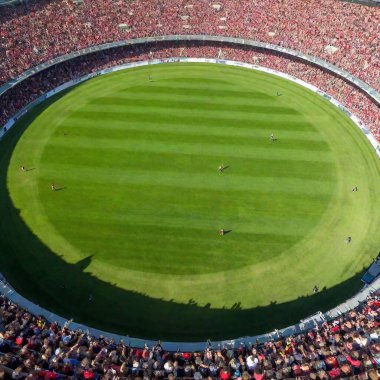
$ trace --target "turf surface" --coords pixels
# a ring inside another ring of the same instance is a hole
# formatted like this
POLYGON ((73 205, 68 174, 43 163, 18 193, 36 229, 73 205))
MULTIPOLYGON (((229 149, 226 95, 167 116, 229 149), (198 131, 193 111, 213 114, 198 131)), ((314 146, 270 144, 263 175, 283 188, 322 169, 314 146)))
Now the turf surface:
POLYGON ((2 189, 2 214, 8 217, 2 222, 1 269, 19 291, 46 307, 96 327, 143 337, 182 340, 233 337, 258 333, 294 322, 315 311, 333 306, 359 289, 358 273, 377 253, 380 241, 377 231, 380 220, 380 165, 365 138, 346 116, 324 99, 301 87, 275 76, 240 68, 201 64, 169 64, 123 71, 91 80, 38 108, 24 119, 1 144, 6 153, 2 158, 3 178, 12 153, 7 175, 7 189, 2 189), (222 175, 216 171, 220 163, 228 167, 222 175), (324 291, 311 297, 314 284, 324 291), (217 235, 220 228, 231 231, 224 236, 217 235), (352 244, 345 244, 346 236, 352 236, 352 244), (271 132, 278 138, 273 143, 269 138, 271 132), (53 181, 58 191, 50 190, 53 181), (350 191, 357 184, 359 192, 350 191))

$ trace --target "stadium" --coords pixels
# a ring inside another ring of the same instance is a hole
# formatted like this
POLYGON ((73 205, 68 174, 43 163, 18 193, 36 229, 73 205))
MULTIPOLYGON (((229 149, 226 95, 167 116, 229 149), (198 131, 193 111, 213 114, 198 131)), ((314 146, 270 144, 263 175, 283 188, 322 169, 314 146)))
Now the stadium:
POLYGON ((380 256, 380 9, 378 1, 296 0, 279 1, 135 0, 0 0, 0 213, 0 379, 288 379, 380 379, 380 256))

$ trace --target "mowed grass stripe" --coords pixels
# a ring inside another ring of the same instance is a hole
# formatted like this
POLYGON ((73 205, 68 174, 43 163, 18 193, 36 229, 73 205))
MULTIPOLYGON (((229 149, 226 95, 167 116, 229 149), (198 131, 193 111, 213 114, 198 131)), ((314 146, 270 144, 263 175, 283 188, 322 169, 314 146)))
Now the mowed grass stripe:
POLYGON ((127 89, 121 82, 110 79, 108 90, 104 88, 103 84, 94 79, 91 85, 91 89, 83 89, 82 94, 86 94, 92 92, 98 93, 102 98, 106 95, 113 96, 116 94, 130 96, 131 89, 138 94, 148 93, 160 93, 164 99, 166 94, 175 95, 180 95, 189 94, 190 97, 203 97, 205 93, 208 94, 210 99, 215 97, 215 99, 230 98, 236 99, 239 98, 265 100, 276 99, 276 91, 269 95, 266 92, 268 87, 266 82, 261 84, 256 82, 254 83, 255 91, 252 90, 252 86, 240 84, 240 90, 237 90, 236 84, 232 82, 227 85, 216 84, 201 86, 185 86, 182 84, 174 84, 173 80, 169 81, 162 80, 150 82, 145 78, 137 77, 132 79, 127 89))
MULTIPOLYGON (((213 208, 218 209, 218 215, 226 216, 230 212, 229 207, 234 207, 238 210, 244 210, 248 212, 250 216, 259 213, 279 217, 283 215, 287 210, 291 209, 291 215, 297 217, 316 218, 324 212, 326 207, 326 199, 320 196, 312 196, 305 194, 301 195, 291 196, 285 193, 276 195, 275 200, 272 194, 265 192, 256 192, 253 196, 243 199, 241 192, 226 191, 222 188, 215 190, 206 189, 195 192, 179 192, 177 188, 160 186, 153 188, 149 186, 128 184, 128 198, 124 197, 124 192, 122 188, 113 187, 113 191, 117 192, 118 199, 109 203, 106 209, 118 214, 122 213, 126 210, 133 210, 142 213, 146 210, 153 210, 159 202, 165 206, 165 210, 160 210, 160 212, 173 212, 177 213, 181 211, 188 216, 189 213, 198 214, 207 214, 208 209, 204 206, 206 202, 213 206, 213 208), (145 194, 144 201, 141 201, 141 194, 145 194), (274 200, 276 203, 276 208, 272 208, 274 200)), ((109 192, 109 187, 106 182, 99 187, 99 195, 92 195, 91 188, 91 183, 87 182, 80 184, 70 190, 77 193, 86 192, 90 203, 97 202, 109 192)), ((237 212, 236 218, 240 218, 239 212, 237 212)), ((89 209, 85 204, 82 208, 89 209)))
POLYGON ((200 153, 196 155, 163 152, 153 153, 127 152, 129 153, 121 156, 118 150, 107 150, 106 154, 96 155, 97 149, 86 148, 86 155, 84 155, 80 165, 77 164, 76 148, 68 145, 57 154, 57 148, 51 147, 45 151, 45 158, 48 163, 47 167, 52 166, 58 173, 77 168, 84 170, 87 168, 93 168, 109 170, 111 162, 113 169, 126 170, 140 166, 146 168, 153 173, 169 167, 180 171, 187 170, 190 168, 198 173, 203 173, 209 175, 211 173, 215 174, 221 162, 229 166, 225 173, 226 175, 235 174, 262 177, 270 175, 274 177, 306 179, 329 181, 334 181, 336 174, 336 169, 334 163, 329 163, 314 161, 307 161, 308 170, 305 170, 305 162, 301 161, 284 159, 280 160, 249 158, 230 158, 225 155, 215 156, 210 160, 210 156, 200 153), (170 167, 167 162, 171 163, 170 167))
MULTIPOLYGON (((156 186, 172 186, 183 189, 218 189, 223 186, 224 190, 253 192, 266 190, 271 193, 278 193, 320 195, 324 196, 330 193, 334 188, 334 183, 330 181, 321 179, 309 179, 285 178, 269 176, 254 177, 247 175, 236 175, 220 178, 215 171, 209 175, 193 172, 189 175, 186 171, 175 170, 171 171, 167 170, 156 171, 154 176, 148 168, 145 170, 139 170, 132 168, 126 170, 110 169, 101 171, 96 168, 82 168, 76 167, 64 172, 64 177, 69 181, 75 180, 79 182, 90 179, 92 183, 101 183, 105 181, 111 186, 124 184, 140 184, 156 186)), ((44 171, 45 175, 51 178, 56 178, 62 172, 46 164, 44 171)))
MULTIPOLYGON (((106 228, 109 224, 101 224, 90 222, 81 240, 88 244, 89 250, 96 256, 97 260, 114 265, 120 265, 127 268, 162 274, 173 274, 173 268, 170 262, 163 262, 157 271, 157 258, 163 255, 173 255, 185 265, 175 269, 175 275, 187 274, 190 270, 193 274, 211 273, 218 270, 228 263, 228 258, 222 258, 229 254, 236 245, 236 240, 232 239, 222 244, 209 231, 206 235, 205 231, 188 229, 185 231, 179 227, 165 228, 156 225, 152 226, 131 225, 126 228, 119 225, 113 225, 114 234, 106 228), (102 229, 100 244, 93 246, 93 235, 89 232, 95 229, 102 229), (151 243, 155 246, 154 251, 146 249, 144 245, 135 245, 134 239, 151 243), (178 253, 187 251, 189 245, 194 246, 193 254, 189 255, 178 253), (204 261, 205 251, 208 256, 208 264, 205 268, 204 261), (111 240, 108 244, 104 244, 107 240, 111 240), (136 262, 141 263, 136 266, 136 262)), ((297 237, 284 236, 268 245, 269 234, 245 234, 239 233, 238 237, 241 244, 241 250, 237 251, 230 269, 239 269, 241 260, 248 262, 246 250, 257 252, 252 259, 256 264, 277 256, 272 254, 273 248, 278 253, 285 249, 288 245, 297 241, 297 237), (246 239, 246 245, 242 242, 246 239)))
POLYGON ((265 106, 271 104, 276 110, 276 107, 284 107, 284 104, 270 97, 263 97, 259 94, 255 93, 248 94, 244 92, 235 96, 228 91, 220 95, 220 92, 199 90, 189 94, 186 90, 174 91, 171 88, 139 86, 141 87, 135 87, 133 94, 129 92, 121 92, 113 93, 107 96, 103 96, 90 100, 87 104, 110 105, 114 104, 119 105, 127 105, 133 103, 137 104, 151 102, 170 104, 171 102, 186 105, 198 105, 202 107, 206 106, 216 106, 225 105, 230 106, 234 104, 244 107, 248 107, 252 105, 265 106))
MULTIPOLYGON (((204 117, 198 117, 195 112, 191 119, 190 125, 206 126, 210 129, 229 126, 238 130, 257 130, 269 133, 274 130, 285 132, 295 133, 299 132, 304 133, 316 133, 315 125, 319 125, 323 122, 327 122, 321 114, 318 118, 312 118, 312 123, 308 120, 302 120, 299 116, 295 117, 288 116, 285 118, 274 115, 270 118, 266 115, 255 114, 250 118, 236 120, 233 118, 226 119, 215 117, 206 118, 204 117)), ((115 122, 144 124, 145 123, 152 123, 151 115, 148 108, 146 113, 134 113, 132 109, 127 112, 111 113, 107 114, 107 123, 103 126, 111 125, 115 122)), ((183 117, 178 112, 175 117, 167 113, 163 112, 153 114, 157 123, 168 125, 188 125, 190 118, 183 117)), ((85 119, 90 120, 93 118, 96 120, 104 120, 102 116, 101 112, 91 112, 90 111, 76 111, 73 120, 80 120, 85 119)), ((62 122, 67 124, 67 121, 62 122)))
POLYGON ((231 101, 227 100, 216 102, 209 101, 206 93, 198 97, 197 101, 183 100, 173 96, 173 99, 162 98, 162 94, 158 93, 153 96, 140 99, 132 97, 125 99, 113 96, 107 97, 97 98, 87 104, 92 107, 99 106, 103 109, 106 108, 114 108, 120 106, 127 108, 134 107, 132 108, 144 107, 148 104, 154 110, 157 108, 164 108, 168 110, 182 109, 195 110, 198 112, 202 110, 220 112, 258 113, 268 113, 268 110, 273 111, 282 115, 294 115, 299 113, 292 108, 286 107, 281 104, 273 102, 273 100, 267 101, 254 101, 244 98, 231 101))
MULTIPOLYGON (((104 120, 89 119, 84 117, 73 115, 60 124, 61 128, 66 129, 57 131, 56 136, 68 135, 72 133, 75 136, 93 136, 93 129, 100 129, 107 132, 107 136, 116 131, 121 131, 125 132, 132 131, 157 132, 157 122, 147 121, 140 122, 134 121, 132 122, 128 117, 123 120, 113 120, 105 125, 104 120)), ((265 128, 260 128, 260 123, 256 127, 252 124, 251 128, 241 128, 215 124, 209 127, 206 123, 202 124, 180 125, 176 122, 170 123, 164 122, 160 124, 160 131, 172 133, 210 137, 218 136, 227 138, 231 137, 258 138, 269 138, 268 129, 268 123, 265 124, 265 128)), ((282 140, 292 140, 306 142, 312 141, 326 143, 320 134, 314 131, 296 132, 292 130, 284 130, 282 127, 280 132, 277 128, 288 122, 284 119, 283 123, 276 125, 271 123, 272 130, 280 134, 282 140)), ((305 124, 305 120, 299 120, 298 124, 305 124)), ((293 127, 295 122, 290 123, 293 127)))
MULTIPOLYGON (((284 236, 291 236, 295 237, 294 242, 299 239, 315 225, 316 218, 301 216, 299 218, 290 216, 286 218, 270 215, 264 212, 257 212, 246 218, 241 217, 237 221, 222 215, 214 218, 208 218, 206 213, 193 214, 177 213, 172 212, 169 216, 164 213, 160 213, 147 209, 145 213, 136 212, 135 210, 128 210, 124 213, 115 213, 109 216, 106 212, 102 215, 85 210, 80 215, 80 223, 78 223, 78 214, 74 215, 67 213, 65 218, 66 223, 61 222, 56 224, 58 229, 65 230, 70 234, 70 230, 74 227, 97 225, 97 229, 103 229, 108 231, 112 235, 113 228, 118 224, 124 231, 124 235, 122 238, 122 243, 135 245, 138 240, 135 236, 130 236, 128 232, 130 227, 143 229, 147 226, 161 228, 166 230, 166 234, 174 239, 181 239, 182 236, 187 236, 186 241, 190 238, 192 234, 199 233, 199 230, 206 231, 209 236, 218 236, 217 232, 221 225, 225 225, 234 232, 233 240, 236 241, 240 234, 251 235, 251 243, 254 244, 255 235, 279 235, 274 241, 280 239, 284 236), (182 234, 175 237, 171 236, 170 228, 182 228, 182 234), (282 223, 283 227, 279 227, 282 223)), ((154 238, 146 240, 142 246, 152 245, 150 248, 153 259, 156 255, 157 248, 154 244, 154 238)), ((208 242, 204 242, 209 248, 213 241, 208 242)), ((95 248, 97 244, 92 239, 91 243, 95 248)), ((81 231, 79 241, 82 241, 83 231, 81 231)), ((192 249, 197 250, 198 246, 192 249)), ((247 259, 247 264, 251 261, 247 259)), ((221 270, 220 266, 217 270, 221 270)))
MULTIPOLYGON (((135 139, 147 139, 165 141, 168 143, 186 140, 187 143, 202 144, 206 141, 212 141, 214 144, 234 146, 248 146, 254 149, 257 147, 262 147, 264 143, 272 144, 268 135, 261 137, 255 136, 247 137, 234 135, 231 127, 230 133, 222 136, 211 134, 191 133, 180 132, 182 126, 178 124, 176 129, 165 131, 159 128, 149 130, 139 129, 123 129, 107 130, 107 139, 113 139, 118 141, 125 140, 130 138, 135 139)), ((329 145, 324 141, 313 141, 298 139, 293 140, 281 138, 280 144, 282 149, 289 149, 294 150, 299 149, 303 150, 328 152, 330 149, 329 145)), ((87 133, 81 128, 77 128, 72 123, 72 127, 76 130, 72 132, 76 139, 82 137, 87 138, 91 138, 91 127, 88 128, 87 133)), ((67 137, 67 131, 59 136, 69 142, 71 140, 67 137)), ((281 131, 275 133, 281 135, 281 131)))
MULTIPOLYGON (((190 117, 191 123, 207 124, 219 126, 223 126, 228 124, 238 127, 254 127, 259 123, 258 127, 261 128, 266 124, 271 131, 275 125, 286 130, 291 130, 310 131, 310 129, 314 129, 314 125, 310 123, 306 125, 299 123, 300 119, 300 115, 287 115, 285 120, 283 115, 273 114, 269 121, 266 113, 260 114, 256 113, 252 115, 242 114, 236 114, 226 113, 222 115, 218 113, 214 113, 214 115, 210 115, 206 112, 201 115, 193 112, 189 112, 185 115, 180 112, 166 112, 162 108, 160 113, 158 108, 154 113, 155 119, 166 123, 187 124, 190 117)), ((118 110, 103 112, 96 108, 92 110, 86 110, 76 111, 76 114, 81 117, 96 118, 104 119, 104 114, 107 114, 107 121, 117 120, 126 121, 130 120, 143 121, 151 121, 152 114, 149 110, 149 108, 137 110, 133 109, 125 110, 118 106, 118 110)), ((319 118, 313 117, 313 123, 326 121, 323 116, 319 115, 319 118)))
MULTIPOLYGON (((16 207, 14 219, 23 218, 33 232, 51 251, 50 256, 33 243, 0 256, 2 271, 14 281, 9 265, 23 270, 17 284, 25 283, 27 293, 43 305, 49 304, 69 317, 73 316, 71 306, 75 301, 75 320, 93 321, 96 326, 142 336, 175 340, 236 337, 281 326, 286 315, 290 323, 340 301, 361 286, 351 281, 358 269, 369 262, 378 247, 379 196, 372 197, 379 167, 370 151, 359 131, 354 129, 346 117, 321 98, 294 84, 262 73, 221 66, 175 64, 136 69, 96 78, 77 87, 38 117, 19 142, 10 165, 8 186, 16 207), (217 109, 233 95, 244 111, 251 101, 260 107, 273 105, 271 113, 230 112, 207 114, 207 110, 184 114, 180 105, 187 93, 191 104, 211 102, 217 109), (102 106, 102 99, 132 97, 135 92, 139 108, 135 114, 133 101, 112 113, 102 106), (74 287, 58 297, 56 289, 68 278, 74 287), (315 283, 329 291, 308 298, 315 283), (293 109, 298 115, 283 115, 275 113, 277 109, 293 109), (19 171, 20 162, 36 168, 26 174, 19 171), (222 163, 230 166, 222 176, 215 170, 222 163), (63 190, 52 193, 49 187, 52 180, 63 190), (232 229, 230 233, 222 237, 218 235, 219 228, 232 229), (279 140, 271 145, 268 138, 273 131, 279 140), (347 246, 344 241, 347 234, 353 235, 353 243, 347 246), (69 264, 62 267, 53 263, 49 257, 69 264), (359 193, 351 193, 353 183, 359 185, 359 193), (190 299, 202 307, 186 307, 190 299), (86 301, 90 292, 95 301, 90 305, 86 301), (243 310, 229 309, 237 303, 243 310), (153 83, 147 80, 153 70, 153 83), (259 305, 259 318, 253 310, 259 305), (150 108, 151 98, 157 106, 150 108), (164 107, 175 101, 175 107, 164 107), (284 95, 275 97, 278 90, 284 95)), ((14 247, 20 247, 24 231, 14 227, 5 234, 14 240, 14 247)))
MULTIPOLYGON (((238 119, 242 119, 243 120, 249 118, 251 114, 261 114, 268 115, 268 112, 272 112, 273 108, 269 105, 265 106, 239 107, 221 107, 223 106, 213 107, 205 106, 198 109, 195 107, 184 107, 184 103, 174 104, 169 104, 169 103, 164 106, 161 104, 149 104, 150 113, 159 113, 166 112, 172 115, 180 114, 183 116, 191 117, 196 109, 198 117, 204 116, 208 118, 211 118, 215 116, 218 118, 230 118, 233 116, 238 119)), ((129 108, 134 113, 143 113, 147 112, 147 104, 142 104, 138 105, 134 104, 118 105, 110 105, 87 104, 84 110, 90 112, 115 113, 127 113, 129 108)), ((292 116, 297 116, 301 115, 297 111, 283 107, 277 107, 276 111, 277 117, 292 116)))
MULTIPOLYGON (((282 148, 280 144, 270 143, 267 140, 267 146, 256 147, 253 149, 249 146, 244 145, 222 144, 214 144, 205 142, 201 144, 188 143, 179 141, 175 142, 171 142, 146 139, 130 139, 123 141, 111 139, 105 137, 91 138, 81 137, 70 141, 70 146, 83 150, 88 149, 98 149, 99 151, 116 150, 123 152, 168 153, 196 155, 200 153, 209 156, 223 156, 229 159, 234 157, 247 158, 252 158, 280 160, 284 159, 284 157, 288 160, 299 160, 307 162, 311 161, 324 162, 333 162, 333 157, 330 151, 311 151, 304 149, 291 149, 282 148)), ((64 148, 68 145, 68 140, 57 139, 51 142, 53 149, 64 148)))
MULTIPOLYGON (((273 233, 275 228, 280 235, 289 235, 288 229, 278 229, 276 225, 270 226, 271 222, 281 220, 285 211, 292 207, 292 211, 287 214, 292 223, 299 224, 300 220, 306 220, 309 224, 314 223, 324 213, 326 206, 320 199, 305 197, 299 197, 291 199, 285 195, 276 195, 276 199, 271 199, 267 203, 264 195, 256 194, 247 202, 238 204, 230 199, 231 204, 226 207, 222 206, 229 201, 228 196, 222 205, 218 204, 221 197, 216 201, 209 203, 213 206, 216 215, 211 218, 204 207, 201 198, 193 196, 190 192, 184 195, 183 199, 177 197, 176 202, 161 200, 169 195, 173 197, 173 189, 165 187, 156 187, 153 192, 148 186, 139 185, 140 194, 125 197, 125 192, 118 190, 114 197, 119 200, 111 202, 104 209, 104 214, 95 214, 91 209, 109 193, 109 187, 105 187, 97 196, 85 196, 88 203, 79 210, 72 214, 72 219, 80 215, 81 220, 104 220, 117 222, 134 223, 134 215, 138 218, 140 224, 157 225, 156 220, 150 219, 150 215, 165 217, 168 221, 176 219, 185 223, 188 217, 198 221, 191 227, 198 229, 208 226, 214 229, 217 224, 228 221, 234 224, 239 223, 242 227, 239 231, 255 233, 269 232, 268 225, 273 233), (237 212, 236 217, 231 218, 229 214, 231 207, 245 212, 237 212), (165 210, 156 211, 158 200, 165 210), (141 203, 141 192, 146 194, 145 200, 141 203), (254 227, 244 226, 245 223, 255 223, 254 227), (269 224, 262 226, 262 220, 268 220, 269 224), (205 220, 205 224, 197 223, 200 219, 205 220), (277 206, 275 210, 271 206, 275 201, 277 206), (313 210, 309 211, 312 206, 313 210)), ((70 189, 77 197, 82 192, 91 193, 91 184, 87 183, 70 189)), ((291 231, 291 236, 301 236, 303 231, 291 231)), ((64 202, 67 198, 63 196, 64 202)), ((169 223, 173 228, 173 223, 169 223)))

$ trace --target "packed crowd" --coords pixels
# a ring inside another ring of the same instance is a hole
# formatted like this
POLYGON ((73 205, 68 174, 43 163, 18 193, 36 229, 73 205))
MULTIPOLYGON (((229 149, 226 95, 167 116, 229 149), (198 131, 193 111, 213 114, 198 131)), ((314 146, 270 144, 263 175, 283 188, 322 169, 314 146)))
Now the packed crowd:
POLYGON ((135 0, 126 1, 108 0, 75 1, 61 0, 30 0, 23 6, 2 9, 0 16, 0 83, 6 81, 27 69, 52 58, 66 53, 97 44, 137 37, 177 34, 209 34, 248 38, 295 49, 308 54, 322 58, 359 77, 376 89, 380 89, 380 8, 366 6, 333 0, 232 0, 175 0, 167 1, 135 0))
POLYGON ((343 104, 354 114, 359 117, 365 126, 379 139, 380 135, 380 108, 358 89, 341 79, 317 67, 277 54, 255 49, 222 44, 180 43, 157 43, 152 45, 116 48, 107 51, 90 54, 52 67, 24 81, 0 97, 0 125, 2 125, 19 110, 27 104, 41 95, 63 83, 91 72, 124 63, 155 58, 184 57, 201 57, 227 59, 255 64, 287 73, 314 85, 335 98, 343 104))
POLYGON ((376 294, 367 298, 361 306, 332 321, 326 322, 303 334, 289 337, 283 337, 261 344, 242 345, 238 348, 207 345, 203 352, 171 352, 165 351, 159 341, 155 346, 138 349, 128 346, 128 342, 111 340, 103 337, 95 338, 82 331, 72 331, 68 322, 64 327, 54 322, 49 322, 40 316, 35 316, 17 306, 4 296, 0 296, 0 379, 153 379, 166 379, 185 378, 199 380, 203 378, 228 380, 233 379, 243 380, 284 379, 296 378, 301 379, 334 379, 347 378, 364 380, 368 379, 375 380, 380 378, 380 301, 376 294))
MULTIPOLYGON (((248 38, 280 45, 322 58, 350 72, 380 91, 380 9, 329 0, 241 0, 237 1, 223 0, 172 0, 169 5, 164 1, 136 0, 127 1, 95 0, 85 2, 37 0, 16 8, 3 9, 0 18, 0 85, 26 69, 57 56, 92 45, 129 38, 170 34, 214 34, 248 38)), ((96 339, 81 331, 71 331, 69 325, 59 326, 21 309, 4 297, 0 295, 0 379, 101 379, 200 378, 240 379, 249 380, 298 378, 307 379, 328 379, 341 378, 378 379, 380 375, 377 368, 380 364, 380 301, 373 295, 358 309, 310 331, 305 334, 233 350, 227 347, 209 348, 197 353, 166 352, 160 344, 135 350, 124 343, 101 338, 96 339)), ((360 118, 365 125, 380 139, 380 108, 358 89, 341 79, 319 68, 288 57, 259 50, 228 45, 210 44, 161 44, 113 49, 106 52, 95 53, 54 66, 26 80, 0 97, 0 125, 34 99, 63 83, 90 72, 124 63, 154 58, 183 57, 204 57, 228 59, 252 63, 284 72, 314 85, 334 97, 360 118)))

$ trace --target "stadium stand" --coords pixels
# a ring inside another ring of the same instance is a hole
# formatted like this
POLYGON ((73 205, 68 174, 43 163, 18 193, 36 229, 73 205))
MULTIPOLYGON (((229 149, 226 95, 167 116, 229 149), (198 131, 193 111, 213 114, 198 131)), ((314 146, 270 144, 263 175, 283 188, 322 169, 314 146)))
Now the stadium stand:
POLYGON ((378 51, 379 39, 380 11, 375 7, 363 7, 357 4, 346 3, 333 0, 313 0, 306 2, 298 0, 280 1, 261 0, 253 2, 248 0, 236 1, 207 1, 172 0, 170 7, 159 1, 121 1, 99 0, 85 1, 79 5, 72 1, 64 1, 32 0, 25 6, 5 8, 0 15, 3 48, 0 69, 0 81, 5 81, 31 67, 68 52, 107 42, 139 37, 175 34, 207 34, 246 38, 275 44, 294 49, 310 55, 320 57, 357 76, 376 89, 380 89, 380 79, 378 74, 380 59, 378 51))
MULTIPOLYGON (((169 7, 162 1, 126 1, 94 0, 88 1, 41 0, 27 2, 23 6, 0 8, 0 85, 29 68, 63 54, 97 44, 129 38, 170 34, 209 34, 242 37, 284 46, 324 59, 355 75, 380 91, 380 8, 330 0, 242 1, 172 0, 169 7)), ((378 379, 380 360, 380 322, 378 294, 374 294, 356 310, 351 310, 340 318, 301 335, 232 350, 227 347, 195 353, 165 352, 159 344, 141 350, 128 347, 125 343, 93 338, 81 331, 72 331, 69 326, 50 324, 39 316, 34 316, 0 295, 0 379, 88 379, 173 378, 268 379, 335 379, 339 378, 362 379, 378 379)), ((379 140, 380 136, 380 118, 379 105, 374 103, 357 88, 330 73, 287 56, 229 45, 192 43, 172 44, 159 43, 134 48, 124 47, 87 55, 52 67, 29 78, 0 97, 0 125, 35 98, 63 83, 90 72, 124 63, 152 58, 183 57, 207 57, 243 61, 282 71, 314 85, 334 97, 360 118, 379 140)))
POLYGON ((378 333, 380 329, 380 302, 376 293, 371 296, 356 310, 352 310, 337 319, 297 336, 275 339, 264 344, 254 344, 234 350, 228 347, 213 349, 207 346, 203 352, 165 352, 159 341, 155 346, 137 350, 128 346, 128 342, 117 342, 103 338, 95 339, 85 332, 71 330, 69 324, 60 327, 55 323, 49 323, 41 317, 32 315, 11 302, 5 296, 0 296, 0 379, 151 379, 176 378, 197 379, 273 379, 336 379, 340 378, 361 379, 379 379, 379 373, 377 369, 380 362, 380 342, 378 333))
MULTIPOLYGON (((113 2, 106 0, 97 0, 80 4, 74 2, 38 0, 29 2, 22 6, 4 8, 0 16, 2 49, 0 49, 0 84, 18 75, 26 69, 57 56, 86 47, 127 38, 167 34, 202 33, 244 37, 280 45, 322 58, 357 76, 376 89, 380 90, 380 56, 378 52, 379 38, 380 12, 378 8, 369 8, 354 4, 326 0, 322 1, 303 2, 295 0, 284 2, 261 1, 257 4, 247 1, 235 2, 183 1, 177 0, 169 7, 160 6, 160 2, 137 1, 127 2, 113 2)), ((372 103, 361 93, 337 78, 330 78, 329 82, 320 74, 317 80, 313 74, 315 68, 310 68, 307 74, 313 83, 323 81, 322 89, 342 102, 366 124, 378 139, 379 135, 379 106, 372 103)), ((9 96, 0 100, 2 107, 1 124, 20 107, 25 96, 23 92, 21 97, 16 98, 19 105, 11 104, 12 111, 8 110, 9 96)), ((298 62, 288 68, 296 77, 298 62)), ((38 93, 38 87, 35 81, 32 93, 38 93)))
POLYGON ((314 85, 334 97, 343 104, 353 113, 358 116, 378 139, 380 135, 380 124, 379 107, 358 89, 342 79, 338 78, 316 66, 312 66, 300 61, 296 61, 289 57, 267 52, 263 50, 245 49, 241 47, 222 44, 206 45, 198 43, 176 44, 157 43, 152 45, 140 46, 133 49, 130 47, 118 48, 103 52, 95 53, 57 65, 33 76, 10 90, 1 97, 0 102, 4 105, 0 117, 0 124, 4 124, 6 120, 27 104, 49 90, 69 80, 94 71, 124 63, 152 58, 185 57, 196 57, 219 58, 247 62, 282 71, 314 85))

